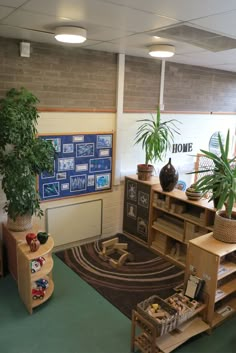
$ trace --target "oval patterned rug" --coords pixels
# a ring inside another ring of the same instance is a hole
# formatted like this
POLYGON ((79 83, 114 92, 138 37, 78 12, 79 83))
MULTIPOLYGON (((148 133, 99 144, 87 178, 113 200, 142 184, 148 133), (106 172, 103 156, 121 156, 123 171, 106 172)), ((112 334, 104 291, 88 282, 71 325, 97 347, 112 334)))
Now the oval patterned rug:
MULTIPOLYGON (((99 253, 102 249, 102 242, 109 239, 100 240, 90 243, 64 250, 56 253, 59 258, 76 273, 123 313, 131 319, 132 309, 136 309, 136 304, 153 295, 158 295, 162 298, 166 298, 174 293, 174 288, 183 283, 184 275, 184 271, 165 259, 151 252, 150 250, 122 234, 118 234, 111 238, 118 237, 120 243, 128 243, 128 252, 132 254, 134 258, 133 261, 128 261, 120 267, 116 268, 110 265, 109 261, 105 261, 99 257, 99 253)), ((110 256, 117 259, 115 254, 110 256)))

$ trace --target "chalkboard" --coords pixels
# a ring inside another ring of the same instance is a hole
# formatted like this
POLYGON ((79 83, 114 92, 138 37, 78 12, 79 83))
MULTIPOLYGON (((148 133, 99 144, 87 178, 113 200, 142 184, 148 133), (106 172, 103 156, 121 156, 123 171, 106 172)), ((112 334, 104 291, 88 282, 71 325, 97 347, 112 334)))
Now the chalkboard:
POLYGON ((40 135, 39 138, 51 141, 55 148, 56 152, 56 157, 54 161, 54 170, 52 174, 45 172, 40 173, 38 182, 40 198, 43 201, 100 192, 111 190, 112 186, 112 169, 113 133, 102 133, 100 134, 70 134, 64 135, 40 135))

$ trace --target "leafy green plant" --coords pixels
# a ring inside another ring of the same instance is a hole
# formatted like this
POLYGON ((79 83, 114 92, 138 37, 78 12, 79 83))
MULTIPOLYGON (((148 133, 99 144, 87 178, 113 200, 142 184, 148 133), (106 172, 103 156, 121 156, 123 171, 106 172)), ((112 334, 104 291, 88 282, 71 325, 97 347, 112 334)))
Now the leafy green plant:
POLYGON ((233 207, 236 200, 236 167, 235 165, 236 157, 230 159, 228 158, 229 150, 229 140, 230 142, 229 133, 230 133, 228 129, 225 145, 223 145, 222 140, 220 134, 218 134, 218 140, 220 148, 220 156, 211 152, 205 150, 201 150, 202 153, 213 162, 213 167, 206 169, 193 172, 187 174, 206 173, 210 173, 201 177, 195 184, 196 190, 205 193, 211 193, 210 201, 217 197, 218 201, 216 208, 221 210, 224 205, 225 207, 225 214, 226 218, 231 218, 232 214, 233 207))
POLYGON ((179 130, 175 123, 180 121, 173 119, 163 122, 161 120, 160 109, 158 106, 156 116, 151 115, 151 118, 149 118, 138 120, 138 122, 144 122, 138 128, 135 138, 135 144, 142 143, 142 148, 145 152, 145 164, 148 164, 150 162, 154 162, 158 160, 162 161, 165 156, 167 151, 171 146, 171 142, 173 142, 174 136, 175 133, 179 134, 179 130))
POLYGON ((53 172, 54 164, 55 149, 50 141, 42 140, 36 136, 37 131, 36 126, 39 116, 36 107, 38 100, 32 93, 23 88, 17 90, 13 88, 6 95, 6 97, 0 100, 0 172, 3 176, 2 183, 2 187, 6 195, 7 201, 5 204, 4 209, 13 220, 18 216, 29 213, 32 215, 42 216, 43 212, 40 207, 40 203, 36 180, 36 176, 42 171, 53 172))

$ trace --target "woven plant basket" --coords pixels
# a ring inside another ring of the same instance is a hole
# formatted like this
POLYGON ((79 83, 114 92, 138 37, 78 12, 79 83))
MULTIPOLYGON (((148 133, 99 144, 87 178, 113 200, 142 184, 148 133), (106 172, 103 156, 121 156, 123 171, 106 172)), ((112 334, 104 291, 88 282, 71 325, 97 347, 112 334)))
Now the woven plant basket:
POLYGON ((8 215, 7 225, 8 229, 14 231, 18 232, 27 230, 31 228, 32 228, 32 215, 30 214, 25 214, 27 215, 17 216, 15 220, 11 219, 8 215))
POLYGON ((214 238, 223 242, 232 243, 236 243, 236 212, 233 212, 232 215, 233 219, 229 219, 221 216, 225 214, 225 211, 217 211, 216 214, 215 218, 213 234, 214 238))
POLYGON ((149 181, 151 178, 153 174, 154 167, 151 165, 143 164, 139 164, 138 166, 137 164, 137 169, 138 179, 144 181, 149 181))

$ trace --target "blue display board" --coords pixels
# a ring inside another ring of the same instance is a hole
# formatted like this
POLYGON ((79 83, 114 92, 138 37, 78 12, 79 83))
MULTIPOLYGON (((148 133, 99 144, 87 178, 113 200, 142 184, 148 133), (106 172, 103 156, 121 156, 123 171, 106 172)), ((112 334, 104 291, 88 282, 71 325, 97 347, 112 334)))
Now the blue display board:
POLYGON ((40 135, 39 138, 52 141, 56 151, 56 157, 54 161, 54 172, 51 174, 44 172, 39 175, 39 194, 42 201, 87 194, 110 190, 112 186, 112 161, 113 137, 113 133, 103 133, 101 134, 48 135, 40 135))

